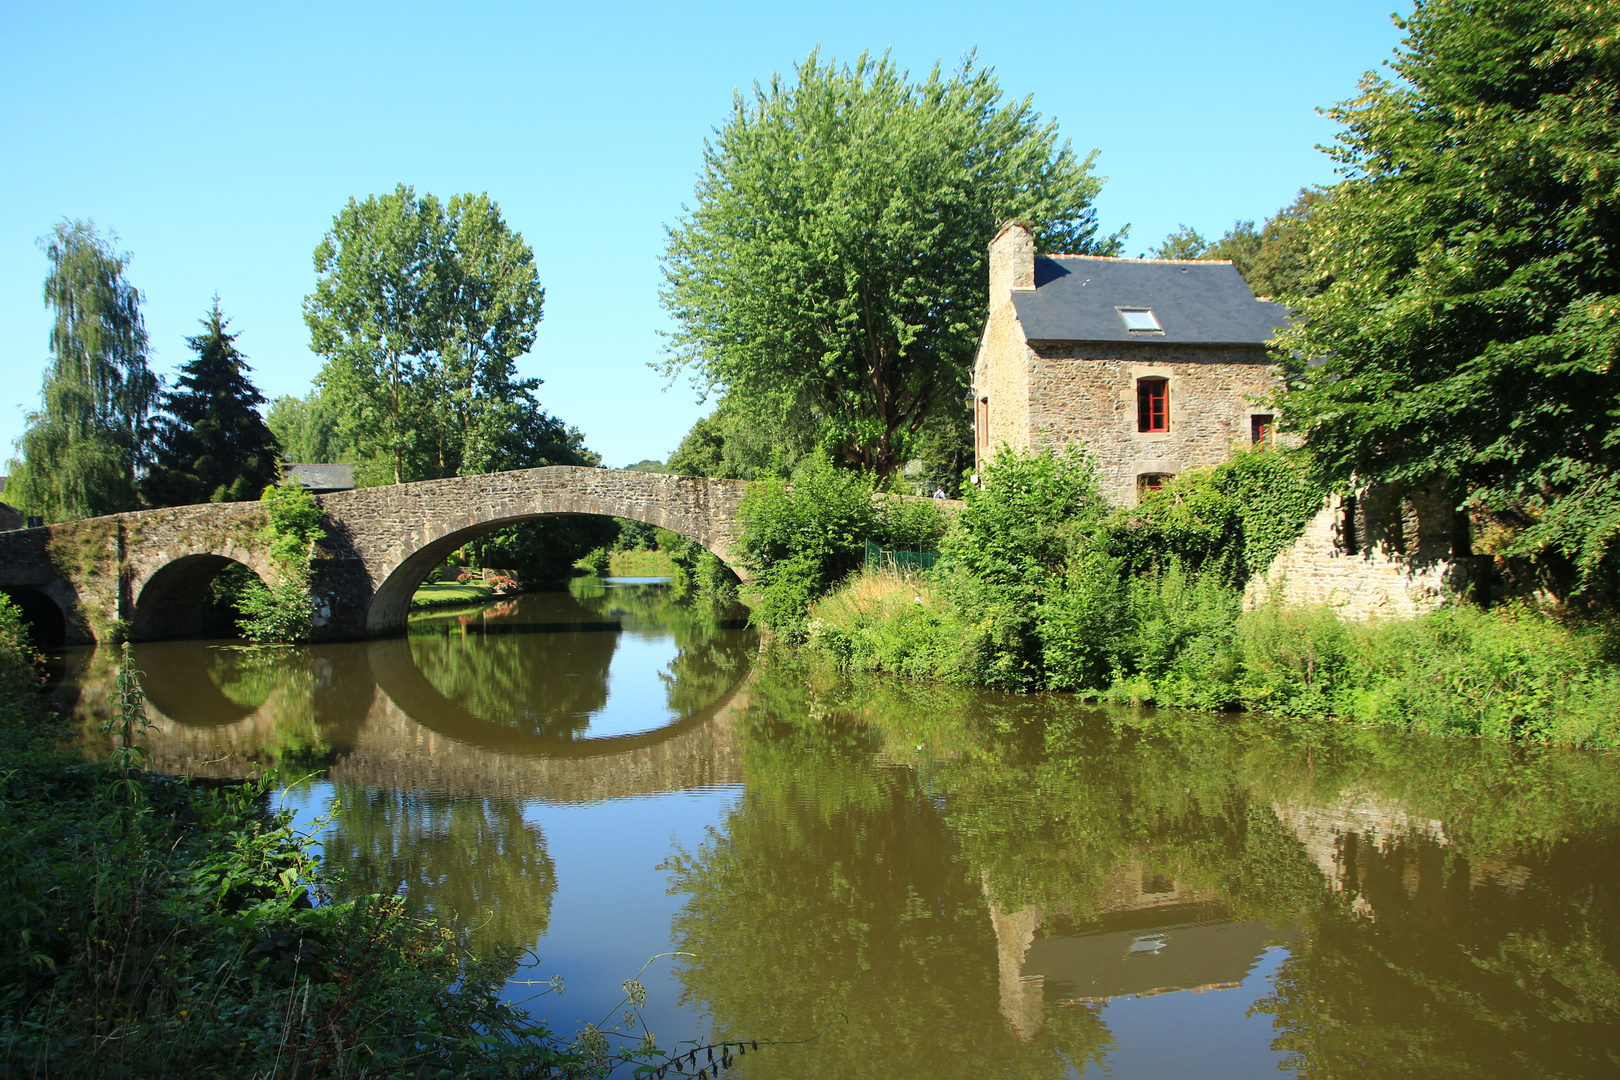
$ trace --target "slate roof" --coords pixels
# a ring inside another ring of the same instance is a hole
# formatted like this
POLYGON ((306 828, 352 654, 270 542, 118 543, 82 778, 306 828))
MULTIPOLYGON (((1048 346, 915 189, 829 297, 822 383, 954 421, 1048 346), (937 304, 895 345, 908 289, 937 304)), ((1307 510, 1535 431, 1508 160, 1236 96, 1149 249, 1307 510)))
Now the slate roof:
POLYGON ((285 475, 287 479, 297 479, 306 489, 316 493, 349 490, 355 488, 352 464, 322 464, 303 463, 288 465, 285 475))
POLYGON ((1168 344, 1264 344, 1288 323, 1286 310, 1281 304, 1257 300, 1232 264, 1222 261, 1148 260, 1060 255, 1034 257, 1035 291, 1014 292, 1011 297, 1028 341, 1141 341, 1168 344), (1163 333, 1128 331, 1118 311, 1119 307, 1148 307, 1155 313, 1163 333))

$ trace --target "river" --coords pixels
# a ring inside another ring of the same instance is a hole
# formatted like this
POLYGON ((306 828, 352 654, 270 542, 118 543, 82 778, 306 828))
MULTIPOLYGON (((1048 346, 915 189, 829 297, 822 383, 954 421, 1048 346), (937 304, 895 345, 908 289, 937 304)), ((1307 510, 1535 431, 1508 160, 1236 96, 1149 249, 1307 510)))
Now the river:
MULTIPOLYGON (((344 893, 400 889, 419 906, 463 919, 474 942, 529 950, 509 993, 561 1029, 618 1018, 625 981, 645 970, 645 1023, 666 1047, 691 1039, 760 1039, 733 1075, 755 1078, 1142 1077, 1588 1077, 1620 1074, 1620 761, 1611 756, 1199 715, 1089 707, 1063 695, 1018 696, 841 675, 777 655, 762 658, 738 611, 712 615, 676 603, 657 582, 576 580, 569 593, 529 595, 480 610, 418 614, 405 638, 266 651, 206 640, 138 644, 155 767, 190 775, 237 776, 274 765, 284 780, 280 795, 314 831, 344 893)), ((57 700, 83 726, 87 754, 106 753, 93 724, 106 710, 113 680, 111 649, 61 654, 57 700)))

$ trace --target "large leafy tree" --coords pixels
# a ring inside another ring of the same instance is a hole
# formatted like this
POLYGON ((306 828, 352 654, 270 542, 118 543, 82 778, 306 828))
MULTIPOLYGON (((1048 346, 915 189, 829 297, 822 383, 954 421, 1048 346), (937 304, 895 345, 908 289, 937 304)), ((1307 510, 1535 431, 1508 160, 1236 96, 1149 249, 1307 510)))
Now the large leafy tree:
POLYGON ((324 463, 349 462, 353 460, 349 447, 339 431, 340 418, 337 407, 318 390, 313 389, 303 397, 282 394, 270 402, 265 422, 280 444, 286 461, 296 463, 324 463))
POLYGON ((1118 237, 1100 238, 1091 204, 1103 181, 1092 174, 1093 155, 1080 159, 1026 100, 1005 102, 991 70, 974 70, 970 59, 949 78, 936 67, 921 84, 886 58, 824 64, 814 52, 787 81, 779 77, 736 98, 730 120, 706 146, 693 209, 668 233, 663 300, 677 322, 666 372, 692 368, 701 384, 738 400, 738 412, 767 412, 798 433, 801 442, 819 442, 843 463, 889 473, 908 456, 908 443, 939 410, 961 408, 975 344, 985 316, 987 245, 999 220, 1019 218, 1038 222, 1037 241, 1045 251, 1114 253, 1118 237))
POLYGON ((319 378, 324 397, 338 408, 340 434, 357 456, 394 482, 475 473, 523 465, 524 447, 513 447, 511 431, 532 425, 540 410, 532 394, 539 380, 517 378, 515 363, 532 346, 544 299, 529 246, 508 227, 488 195, 457 195, 446 204, 403 185, 390 194, 348 203, 314 252, 318 283, 304 303, 313 349, 327 360, 319 378))
POLYGON ((1331 111, 1342 127, 1334 153, 1347 176, 1310 214, 1311 259, 1332 283, 1316 297, 1296 298, 1300 318, 1283 342, 1295 356, 1286 408, 1328 477, 1341 484, 1375 481, 1414 485, 1449 482, 1458 501, 1497 514, 1506 526, 1506 552, 1535 558, 1544 569, 1574 571, 1565 582, 1615 585, 1614 537, 1620 532, 1620 382, 1614 364, 1620 344, 1620 196, 1620 5, 1558 0, 1419 0, 1394 63, 1395 81, 1366 76, 1359 97, 1331 111))
POLYGON ((14 462, 7 495, 28 511, 56 522, 137 508, 138 484, 153 407, 161 387, 147 365, 148 345, 139 292, 123 275, 130 256, 115 249, 116 237, 99 235, 92 222, 63 220, 40 243, 51 266, 44 285, 44 303, 55 313, 49 339, 51 358, 44 378, 41 409, 30 414, 18 445, 22 460, 14 462))
POLYGON ((208 315, 200 321, 205 331, 186 340, 196 356, 183 367, 172 392, 165 395, 152 463, 143 486, 147 503, 158 507, 196 503, 253 500, 280 478, 280 447, 258 410, 267 401, 252 383, 245 358, 237 348, 216 298, 208 315))

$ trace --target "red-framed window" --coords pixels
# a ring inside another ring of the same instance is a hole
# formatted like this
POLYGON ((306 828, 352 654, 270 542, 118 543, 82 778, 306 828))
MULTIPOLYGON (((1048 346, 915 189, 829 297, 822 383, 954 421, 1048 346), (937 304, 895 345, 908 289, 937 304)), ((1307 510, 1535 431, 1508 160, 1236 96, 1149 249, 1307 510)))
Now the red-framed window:
POLYGON ((1137 395, 1139 432, 1168 432, 1168 380, 1163 378, 1144 378, 1137 381, 1137 395))
POLYGON ((1137 479, 1138 495, 1159 491, 1171 478, 1171 474, 1161 473, 1146 473, 1138 475, 1137 479))
POLYGON ((1273 414, 1251 415, 1251 445, 1258 449, 1268 449, 1274 444, 1275 427, 1273 414))

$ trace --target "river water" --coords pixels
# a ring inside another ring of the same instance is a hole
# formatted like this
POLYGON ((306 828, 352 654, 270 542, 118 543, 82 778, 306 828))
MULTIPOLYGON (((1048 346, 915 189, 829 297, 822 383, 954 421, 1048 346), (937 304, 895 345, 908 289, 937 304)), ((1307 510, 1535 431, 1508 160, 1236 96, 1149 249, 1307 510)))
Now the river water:
MULTIPOLYGON (((509 994, 560 1028, 618 1018, 624 981, 645 970, 645 1023, 666 1047, 694 1038, 775 1041, 734 1071, 752 1078, 1147 1077, 1588 1077, 1620 1075, 1620 761, 1611 756, 1088 706, 1061 695, 1020 697, 839 675, 777 656, 762 660, 737 611, 718 618, 676 603, 658 583, 578 579, 569 593, 532 595, 481 610, 418 615, 405 638, 264 651, 225 642, 154 642, 134 648, 153 718, 155 766, 194 775, 235 776, 270 766, 348 893, 401 889, 418 905, 463 919, 475 942, 530 950, 509 994)), ((58 700, 91 733, 111 694, 113 657, 105 650, 63 654, 58 700)))

